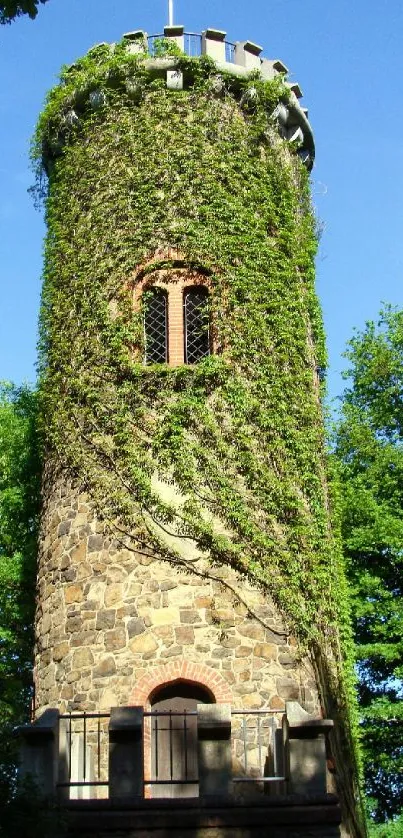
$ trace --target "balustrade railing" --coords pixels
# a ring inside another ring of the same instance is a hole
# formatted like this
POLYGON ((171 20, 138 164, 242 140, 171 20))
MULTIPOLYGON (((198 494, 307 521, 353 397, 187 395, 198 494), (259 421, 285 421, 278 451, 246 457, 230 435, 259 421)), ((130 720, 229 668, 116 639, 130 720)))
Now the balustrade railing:
POLYGON ((232 727, 231 732, 233 744, 233 783, 269 783, 285 781, 284 770, 284 759, 282 751, 281 724, 278 720, 282 718, 283 713, 275 710, 232 710, 232 727))
MULTIPOLYGON (((183 52, 190 57, 198 57, 202 55, 202 37, 201 33, 183 32, 183 52)), ((154 34, 147 37, 149 54, 153 56, 160 54, 164 54, 164 45, 170 40, 163 34, 154 34)), ((225 49, 225 61, 233 64, 235 60, 235 44, 229 41, 224 41, 225 49)))
POLYGON ((110 713, 60 713, 55 709, 47 709, 38 720, 21 728, 21 776, 34 776, 43 794, 53 795, 57 788, 62 798, 73 799, 172 797, 190 797, 247 793, 247 789, 272 794, 325 794, 328 786, 327 759, 331 752, 332 720, 310 717, 297 702, 287 702, 285 712, 266 709, 231 709, 229 704, 197 704, 197 710, 152 709, 144 712, 143 706, 112 708, 110 713))
MULTIPOLYGON (((198 785, 199 781, 197 711, 154 711, 144 712, 144 723, 148 731, 147 742, 151 759, 146 760, 150 765, 150 775, 144 778, 144 785, 151 788, 151 797, 198 796, 198 785)), ((107 797, 109 781, 109 713, 72 713, 59 715, 59 775, 58 788, 71 798, 107 797)), ((257 785, 285 781, 281 743, 281 711, 232 709, 231 719, 232 781, 236 783, 253 783, 257 785)))
POLYGON ((90 790, 100 787, 107 791, 109 783, 108 772, 108 756, 109 746, 108 725, 110 717, 110 713, 91 713, 83 712, 62 714, 59 717, 59 777, 58 788, 70 790, 69 797, 74 798, 92 797, 90 790))

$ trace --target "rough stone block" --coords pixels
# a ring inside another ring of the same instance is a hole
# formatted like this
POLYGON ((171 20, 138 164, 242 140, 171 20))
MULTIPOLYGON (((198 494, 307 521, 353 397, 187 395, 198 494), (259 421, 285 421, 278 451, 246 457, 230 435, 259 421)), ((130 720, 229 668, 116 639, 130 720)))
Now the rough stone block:
POLYGON ((151 609, 150 614, 151 624, 157 626, 159 625, 176 624, 180 622, 179 615, 179 609, 172 607, 167 607, 165 608, 151 609))
POLYGON ((184 624, 192 624, 200 622, 200 617, 198 611, 191 609, 180 609, 180 622, 184 624))
POLYGON ((190 626, 181 626, 176 628, 175 629, 175 637, 178 644, 185 645, 193 645, 195 640, 194 629, 190 626))
POLYGON ((53 661, 57 662, 61 661, 67 654, 69 650, 69 646, 68 642, 64 642, 54 647, 53 652, 53 661))
POLYGON ((113 629, 115 622, 115 610, 111 609, 112 610, 102 610, 98 612, 97 617, 96 626, 96 630, 113 629))
POLYGON ((94 667, 93 674, 94 678, 100 677, 104 677, 109 676, 115 674, 116 670, 116 665, 113 657, 111 655, 104 658, 98 665, 94 667))
POLYGON ((78 671, 84 668, 92 665, 94 661, 93 655, 90 649, 84 648, 79 648, 74 652, 73 657, 73 665, 78 671))
POLYGON ((270 709, 277 710, 284 710, 285 706, 285 704, 284 700, 275 695, 271 697, 269 705, 270 709))
POLYGON ((245 709, 258 709, 262 707, 263 701, 263 696, 259 693, 255 692, 248 695, 244 695, 242 700, 242 704, 245 709))
POLYGON ((74 584, 66 586, 64 593, 65 595, 65 600, 66 604, 77 602, 81 602, 83 599, 83 590, 81 585, 74 584))
POLYGON ((123 594, 123 588, 122 584, 118 583, 112 583, 105 588, 104 599, 104 603, 106 608, 121 602, 123 594))
POLYGON ((51 618, 49 613, 45 613, 42 618, 41 631, 43 635, 49 632, 49 631, 51 627, 51 618))
POLYGON ((132 653, 141 654, 147 654, 155 651, 158 647, 158 643, 151 635, 147 634, 143 634, 138 636, 134 638, 128 643, 132 653))
POLYGON ((106 632, 104 636, 105 649, 108 651, 112 651, 123 648, 126 644, 126 631, 124 627, 119 627, 106 632))
POLYGON ((88 539, 88 546, 87 548, 89 553, 99 551, 103 549, 104 543, 104 539, 102 534, 96 534, 94 535, 90 535, 88 539))
POLYGON ((161 653, 161 658, 166 658, 178 656, 182 655, 183 649, 182 651, 182 646, 171 646, 162 652, 161 653))
POLYGON ((160 585, 161 592, 162 591, 166 591, 171 590, 177 587, 177 582, 173 580, 167 579, 169 580, 163 580, 160 585))
POLYGON ((299 697, 299 686, 297 682, 292 679, 286 678, 277 678, 276 683, 278 693, 281 698, 293 700, 293 699, 297 700, 299 697))
POLYGON ((277 660, 277 646, 273 644, 268 644, 264 643, 262 644, 257 644, 254 648, 254 656, 259 657, 269 660, 277 660))
POLYGON ((244 623, 238 626, 238 630, 241 635, 255 640, 265 640, 265 629, 260 625, 245 621, 244 623))
POLYGON ((145 625, 143 619, 131 619, 127 625, 128 637, 131 638, 138 635, 143 633, 145 630, 145 625))

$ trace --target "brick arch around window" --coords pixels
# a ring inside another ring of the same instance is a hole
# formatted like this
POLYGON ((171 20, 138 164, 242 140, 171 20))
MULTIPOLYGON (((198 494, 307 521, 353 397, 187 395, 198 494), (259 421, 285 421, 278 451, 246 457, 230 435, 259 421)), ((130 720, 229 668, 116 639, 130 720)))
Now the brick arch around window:
MULTIPOLYGON (((165 362, 174 367, 187 363, 187 353, 185 347, 185 303, 186 295, 192 290, 205 289, 206 299, 211 292, 211 284, 208 272, 201 267, 189 266, 178 252, 171 250, 164 254, 156 253, 154 258, 138 269, 132 278, 133 296, 133 302, 135 310, 139 309, 143 292, 160 289, 159 300, 165 293, 166 305, 165 313, 166 321, 166 345, 165 362)), ((160 361, 163 362, 163 337, 162 332, 164 316, 161 303, 161 312, 156 305, 158 339, 160 346, 160 361)), ((209 334, 204 341, 204 353, 200 351, 200 358, 214 350, 214 338, 209 334)), ((147 323, 146 325, 145 343, 147 348, 147 323)), ((147 349, 144 359, 147 363, 147 349)), ((153 362, 154 358, 150 357, 148 361, 153 362)))

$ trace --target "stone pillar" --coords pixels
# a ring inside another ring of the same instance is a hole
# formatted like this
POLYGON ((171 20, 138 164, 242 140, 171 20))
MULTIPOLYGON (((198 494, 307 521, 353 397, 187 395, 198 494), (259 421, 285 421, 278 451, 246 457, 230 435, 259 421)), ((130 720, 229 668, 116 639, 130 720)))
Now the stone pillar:
POLYGON ((132 54, 144 53, 148 51, 148 40, 147 33, 142 30, 137 30, 123 34, 123 38, 127 46, 127 51, 132 54))
POLYGON ((19 727, 20 745, 20 780, 31 778, 34 781, 42 795, 48 797, 55 795, 59 768, 59 711, 55 709, 47 709, 35 723, 19 727))
POLYGON ((333 727, 333 720, 312 719, 297 702, 286 702, 286 713, 283 718, 283 734, 285 761, 285 769, 289 793, 300 794, 325 794, 327 790, 326 749, 326 736, 333 727))
POLYGON ((260 54, 262 51, 262 47, 250 41, 244 41, 240 42, 237 42, 235 46, 235 63, 246 68, 248 70, 260 69, 261 65, 260 54))
POLYGON ((184 26, 174 25, 176 26, 164 26, 164 36, 177 45, 182 52, 184 52, 184 26))
POLYGON ((231 706, 227 704, 197 704, 197 711, 199 793, 200 797, 211 795, 228 795, 230 791, 231 774, 232 770, 231 749, 231 706))
POLYGON ((217 62, 225 62, 226 58, 225 51, 225 42, 226 32, 220 30, 208 29, 202 32, 202 54, 207 55, 217 62))
POLYGON ((273 60, 262 58, 261 61, 260 71, 262 76, 264 80, 270 80, 274 78, 279 74, 285 75, 289 73, 288 69, 284 63, 277 59, 273 60))
POLYGON ((144 766, 143 743, 143 731, 144 711, 141 706, 111 708, 111 715, 109 725, 109 798, 124 798, 143 797, 144 766))
POLYGON ((302 98, 303 97, 303 93, 300 86, 298 82, 286 82, 285 84, 294 95, 297 99, 297 100, 302 98))

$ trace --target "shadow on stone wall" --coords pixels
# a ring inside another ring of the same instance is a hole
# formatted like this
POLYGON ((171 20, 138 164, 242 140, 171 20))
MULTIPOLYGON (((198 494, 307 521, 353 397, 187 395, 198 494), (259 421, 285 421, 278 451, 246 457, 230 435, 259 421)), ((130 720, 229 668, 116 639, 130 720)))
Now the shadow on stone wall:
POLYGON ((340 838, 340 811, 335 797, 329 795, 317 800, 283 798, 275 801, 258 794, 252 805, 251 797, 244 801, 219 798, 204 801, 187 799, 182 801, 162 800, 122 802, 120 806, 118 801, 71 801, 66 808, 69 826, 68 838, 78 835, 82 838, 340 838))

